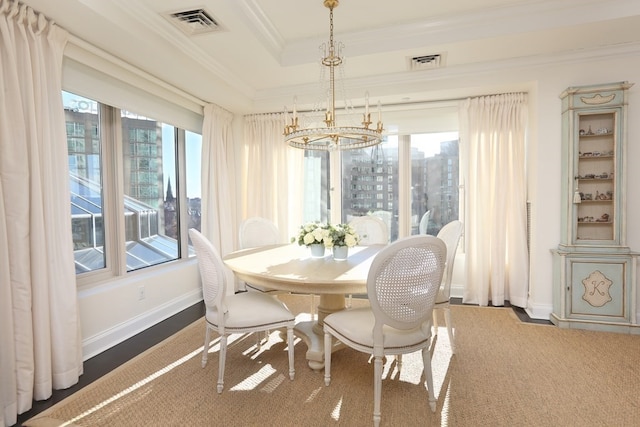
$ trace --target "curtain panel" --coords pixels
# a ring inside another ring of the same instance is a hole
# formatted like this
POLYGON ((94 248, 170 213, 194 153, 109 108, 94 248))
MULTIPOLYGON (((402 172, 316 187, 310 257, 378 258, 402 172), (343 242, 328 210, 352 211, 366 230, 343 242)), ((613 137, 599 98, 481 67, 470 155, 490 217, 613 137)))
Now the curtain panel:
POLYGON ((243 133, 244 137, 241 152, 242 163, 241 168, 242 177, 241 191, 242 219, 254 216, 261 216, 274 222, 280 230, 281 240, 285 242, 296 233, 302 220, 302 196, 303 186, 302 179, 304 156, 304 150, 289 147, 283 142, 284 113, 273 113, 245 116, 243 133))
POLYGON ((16 423, 18 414, 31 409, 33 399, 42 400, 50 397, 53 389, 67 388, 76 383, 82 372, 82 355, 72 239, 66 133, 61 91, 61 75, 63 51, 68 38, 68 33, 31 8, 12 0, 0 0, 0 86, 4 94, 0 99, 0 349, 0 395, 5 426, 16 423))
POLYGON ((465 231, 464 238, 466 257, 465 287, 463 294, 463 302, 472 304, 501 306, 507 299, 515 306, 525 307, 527 302, 528 276, 526 162, 527 94, 513 93, 466 99, 460 105, 460 151, 465 193, 465 231))
MULTIPOLYGON (((237 230, 238 218, 235 198, 238 191, 233 170, 237 163, 234 152, 232 129, 233 115, 228 111, 216 105, 209 104, 204 107, 204 120, 202 136, 201 172, 202 198, 202 232, 213 244, 222 256, 234 251, 236 235, 232 230, 237 230)), ((233 294, 235 290, 233 285, 235 281, 233 273, 226 269, 227 285, 227 294, 233 294)))

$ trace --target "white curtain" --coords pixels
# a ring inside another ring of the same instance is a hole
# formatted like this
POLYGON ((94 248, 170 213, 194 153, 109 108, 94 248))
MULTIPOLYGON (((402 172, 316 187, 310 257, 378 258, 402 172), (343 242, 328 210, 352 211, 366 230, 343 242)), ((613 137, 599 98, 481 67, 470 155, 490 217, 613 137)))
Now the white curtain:
MULTIPOLYGON (((202 195, 202 205, 201 232, 213 243, 222 257, 234 250, 236 239, 237 217, 235 196, 238 190, 234 176, 234 169, 237 165, 233 144, 232 129, 233 115, 222 108, 212 104, 204 106, 204 117, 202 137, 201 177, 202 195)), ((234 277, 232 271, 227 271, 228 293, 234 293, 234 277)))
POLYGON ((29 7, 12 0, 0 0, 0 138, 0 397, 5 425, 16 424, 17 414, 30 410, 33 399, 40 400, 50 398, 53 389, 68 388, 77 382, 82 370, 82 358, 72 238, 65 120, 61 94, 62 55, 69 34, 29 7))
POLYGON ((515 306, 525 307, 527 302, 528 280, 527 215, 526 202, 526 163, 525 152, 527 112, 527 94, 515 93, 481 97, 468 99, 461 103, 460 118, 461 165, 463 169, 465 196, 465 226, 466 278, 463 299, 464 303, 501 306, 507 299, 515 306))
POLYGON ((271 220, 279 227, 282 241, 288 241, 297 231, 302 221, 303 175, 304 150, 289 147, 283 140, 284 113, 275 113, 246 116, 244 120, 244 139, 242 149, 242 195, 243 217, 260 216, 271 220))

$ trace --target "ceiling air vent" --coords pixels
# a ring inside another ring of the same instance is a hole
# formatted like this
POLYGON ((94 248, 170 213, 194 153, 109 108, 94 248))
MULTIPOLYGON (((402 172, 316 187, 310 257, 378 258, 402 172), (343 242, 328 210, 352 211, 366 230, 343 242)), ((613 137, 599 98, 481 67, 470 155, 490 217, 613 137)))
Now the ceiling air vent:
POLYGON ((433 54, 431 55, 427 55, 417 56, 409 58, 409 70, 419 70, 441 68, 444 64, 444 54, 433 54))
POLYGON ((201 8, 191 10, 175 12, 166 14, 165 17, 171 22, 188 35, 196 35, 216 31, 220 29, 220 27, 216 21, 208 12, 201 8))

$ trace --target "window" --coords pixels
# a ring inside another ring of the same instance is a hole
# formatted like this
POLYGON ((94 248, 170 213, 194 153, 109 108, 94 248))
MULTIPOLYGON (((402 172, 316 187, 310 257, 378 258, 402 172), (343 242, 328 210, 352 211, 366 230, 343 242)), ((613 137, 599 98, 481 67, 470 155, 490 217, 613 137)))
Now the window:
POLYGON ((425 213, 429 210, 428 223, 426 228, 427 234, 436 235, 443 226, 449 222, 459 218, 459 189, 458 180, 459 172, 458 167, 459 161, 458 138, 457 132, 422 134, 411 135, 410 141, 411 147, 411 234, 419 234, 419 223, 425 213))
POLYGON ((76 269, 77 274, 105 268, 106 264, 103 212, 102 173, 101 174, 102 154, 100 149, 99 136, 98 102, 69 93, 63 92, 63 101, 66 122, 70 187, 71 218, 76 269))
POLYGON ((330 195, 331 189, 329 184, 330 168, 330 159, 329 152, 312 150, 306 150, 304 157, 304 182, 303 223, 319 221, 322 222, 328 222, 330 218, 330 195))
POLYGON ((338 189, 328 182, 330 161, 328 152, 308 152, 305 159, 324 159, 315 163, 305 163, 305 221, 316 220, 325 221, 329 218, 338 218, 342 222, 348 222, 356 216, 375 215, 381 218, 389 228, 391 242, 402 236, 419 233, 419 221, 426 211, 430 211, 427 233, 435 235, 447 223, 459 217, 459 172, 458 139, 457 132, 440 133, 416 134, 400 137, 390 134, 382 144, 370 148, 333 152, 341 161, 341 185, 338 189), (401 171, 410 171, 401 180, 401 171), (385 168, 378 168, 378 164, 385 164, 385 168), (337 212, 331 212, 330 206, 337 212), (308 200, 315 200, 313 204, 308 200))
POLYGON ((139 114, 117 109, 69 92, 63 92, 66 122, 70 176, 73 239, 77 274, 100 272, 117 275, 189 256, 193 252, 181 246, 181 231, 189 227, 200 228, 200 164, 201 136, 139 114), (181 229, 181 217, 187 217, 186 226, 181 229), (123 217, 123 227, 120 232, 118 217, 123 217), (179 180, 183 175, 186 185, 179 180))

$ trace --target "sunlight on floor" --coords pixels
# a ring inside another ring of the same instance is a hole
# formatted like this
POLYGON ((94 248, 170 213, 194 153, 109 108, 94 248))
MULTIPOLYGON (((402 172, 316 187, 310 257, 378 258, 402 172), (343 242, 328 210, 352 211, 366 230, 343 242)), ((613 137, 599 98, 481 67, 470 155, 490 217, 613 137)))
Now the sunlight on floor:
MULTIPOLYGON (((449 366, 452 358, 450 342, 446 327, 438 327, 438 334, 434 341, 431 361, 433 374, 434 392, 438 402, 437 406, 441 427, 448 427, 450 391, 449 366)), ((402 369, 398 371, 398 364, 394 357, 387 357, 383 369, 383 390, 385 381, 402 381, 424 387, 424 375, 422 367, 421 352, 404 355, 402 369)), ((143 387, 161 376, 202 353, 204 347, 200 347, 182 357, 118 393, 103 401, 81 414, 61 425, 69 426, 98 411, 143 387)), ((285 375, 279 372, 270 364, 265 364, 258 370, 230 388, 230 391, 246 391, 258 389, 264 393, 273 393, 286 379, 285 375)), ((286 352, 286 332, 275 330, 270 332, 265 339, 264 335, 259 346, 255 334, 231 334, 228 338, 229 347, 249 344, 249 340, 256 340, 242 353, 253 359, 274 346, 285 341, 284 350, 286 352)), ((331 412, 331 418, 336 421, 340 420, 343 399, 341 397, 331 412)), ((220 338, 214 338, 211 343, 208 353, 218 352, 220 347, 220 338)), ((320 387, 312 392, 306 401, 311 403, 324 388, 320 387)), ((297 315, 297 321, 310 320, 310 315, 297 315)), ((295 337, 295 343, 300 342, 300 338, 295 337)), ((385 398, 394 398, 388 394, 385 398)))
POLYGON ((246 391, 256 389, 261 384, 267 380, 272 375, 277 372, 270 364, 264 366, 257 372, 245 378, 244 380, 230 388, 231 391, 246 391))
POLYGON ((111 397, 96 405, 92 408, 72 419, 60 425, 59 427, 69 426, 93 413, 139 389, 149 383, 198 355, 202 353, 204 345, 188 354, 141 380, 129 387, 111 397))
POLYGON ((332 419, 339 421, 340 417, 340 412, 342 405, 343 399, 341 398, 336 405, 331 415, 332 419))
MULTIPOLYGON (((191 359, 202 354, 204 346, 196 349, 179 359, 105 400, 72 419, 60 425, 60 427, 69 426, 98 411, 104 408, 108 405, 132 393, 191 359)), ((253 389, 270 377, 277 371, 270 365, 266 365, 260 369, 260 371, 247 378, 242 382, 230 390, 249 390, 253 389)), ((266 383, 262 390, 270 393, 280 384, 285 380, 284 375, 280 374, 266 383)), ((254 346, 250 352, 255 353, 261 352, 280 340, 277 333, 272 333, 267 341, 258 349, 254 346)), ((250 337, 255 336, 252 334, 231 334, 228 338, 228 347, 250 337)), ((218 352, 220 348, 220 338, 212 339, 208 353, 218 352)))

